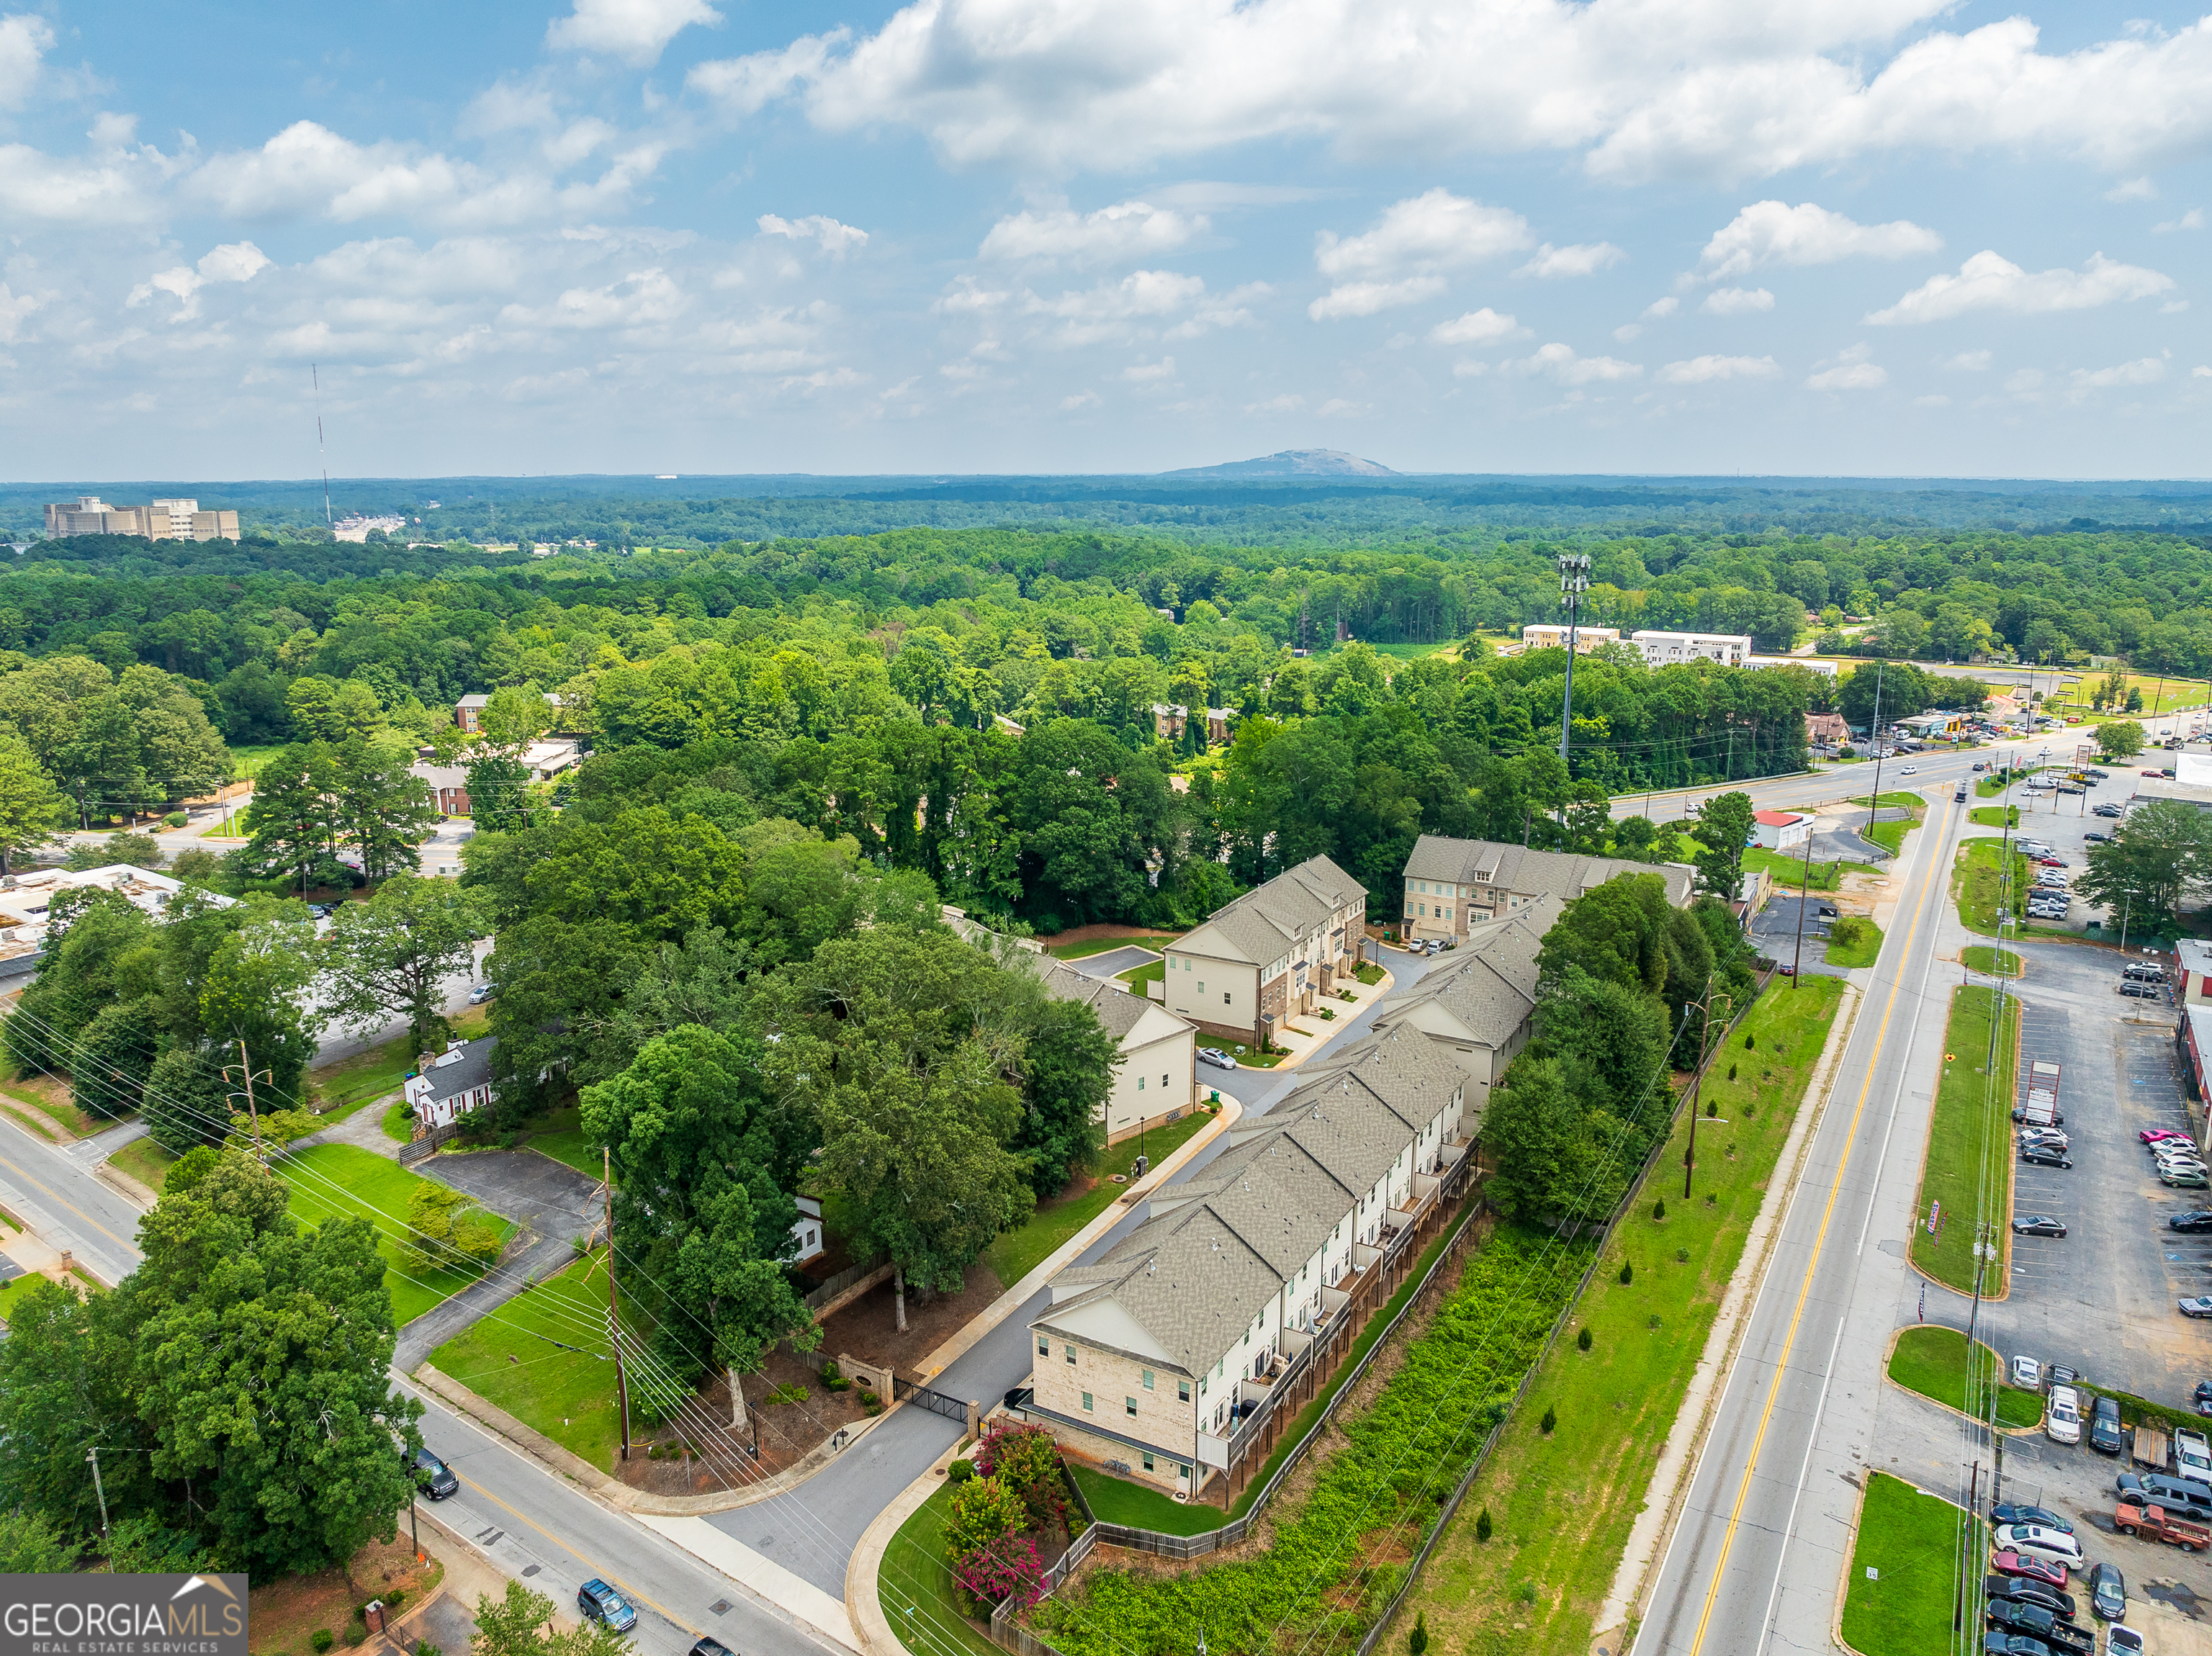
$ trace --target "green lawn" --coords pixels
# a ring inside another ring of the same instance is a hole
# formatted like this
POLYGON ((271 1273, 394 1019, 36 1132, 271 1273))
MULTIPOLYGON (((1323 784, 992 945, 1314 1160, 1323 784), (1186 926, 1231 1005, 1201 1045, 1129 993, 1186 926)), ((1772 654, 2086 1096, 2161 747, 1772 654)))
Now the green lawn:
POLYGON ((397 1100, 387 1107, 382 1119, 381 1126, 386 1137, 392 1142, 404 1144, 413 1141, 414 1110, 403 1097, 397 1100))
POLYGON ((1144 986, 1155 981, 1164 982, 1165 969, 1164 961, 1154 961, 1116 974, 1118 980, 1129 986, 1131 992, 1143 996, 1144 986))
POLYGON ((158 1196, 161 1192, 167 1172, 177 1159, 149 1136, 130 1142, 109 1158, 109 1163, 153 1190, 158 1196))
POLYGON ((1452 1656, 1589 1656, 1597 1615, 1703 1350, 1724 1289, 1742 1263, 1746 1240, 1843 996, 1843 980, 1826 977, 1772 984, 1714 1058, 1703 1092, 1718 1113, 1699 1122, 1693 1198, 1680 1201, 1686 1119, 1657 1158, 1662 1173, 1620 1228, 1576 1311, 1576 1327, 1553 1347, 1406 1606, 1400 1626, 1425 1613, 1435 1647, 1452 1656), (1475 1519, 1487 1509, 1495 1526, 1489 1542, 1475 1539, 1475 1519), (1562 1429, 1542 1432, 1545 1410, 1555 1410, 1562 1429), (1594 1337, 1586 1353, 1571 1335, 1584 1326, 1594 1337), (1663 1221, 1650 1216, 1658 1194, 1668 1203, 1663 1221), (1632 1283, 1618 1281, 1623 1261, 1634 1265, 1632 1283), (1534 1602, 1523 1601, 1524 1582, 1535 1584, 1534 1602))
MULTIPOLYGON (((1926 1275, 1963 1292, 1972 1291, 1974 1229, 1978 1200, 1985 1194, 1990 1213, 2009 1216, 2013 1145, 2008 1124, 2019 1023, 2019 1001, 2008 995, 1997 1040, 1995 1083, 1987 1073, 1994 992, 1986 987, 1966 986, 1954 991, 1945 1039, 1946 1064, 1936 1099, 1910 1246, 1911 1262, 1926 1275), (1937 1235, 1930 1236, 1925 1225, 1932 1204, 1939 1202, 1942 1217, 1937 1235)), ((2000 1218, 1995 1239, 2000 1251, 1988 1283, 2002 1284, 2009 1233, 2000 1218)))
MULTIPOLYGON (((0 1323, 10 1319, 15 1301, 28 1292, 34 1283, 50 1280, 39 1272, 27 1271, 0 1287, 0 1323)), ((105 1292, 100 1285, 80 1271, 72 1271, 71 1276, 83 1291, 89 1293, 105 1292)))
POLYGON ((1877 802, 1873 797, 1864 796, 1853 798, 1849 803, 1860 807, 1920 809, 1928 802, 1917 792, 1886 792, 1880 795, 1877 802))
POLYGON ((603 1256, 576 1263, 515 1298, 430 1353, 434 1368, 596 1466, 611 1467, 620 1445, 620 1414, 611 1346, 606 1338, 607 1283, 603 1256))
POLYGON ((605 1159, 599 1146, 589 1141, 580 1125, 580 1107, 571 1105, 552 1112, 527 1129, 519 1143, 562 1162, 596 1181, 601 1179, 605 1170, 605 1159))
POLYGON ((273 755, 282 750, 282 744, 244 745, 232 744, 228 749, 233 763, 232 768, 235 778, 242 779, 256 777, 259 770, 273 755))
POLYGON ((1178 1503, 1159 1490, 1115 1476, 1071 1463, 1068 1468, 1097 1520, 1176 1535, 1197 1535, 1220 1527, 1224 1520, 1221 1509, 1200 1503, 1178 1503))
POLYGON ((44 1119, 70 1137, 82 1137, 94 1134, 114 1124, 114 1119, 88 1112, 77 1105, 70 1093, 68 1082, 58 1077, 46 1078, 40 1084, 21 1081, 0 1087, 0 1106, 18 1115, 27 1113, 44 1119))
POLYGON ((1086 957, 1133 945, 1158 951, 1178 938, 1181 933, 1154 933, 1138 936, 1091 938, 1082 942, 1047 946, 1047 953, 1055 958, 1070 961, 1086 957))
MULTIPOLYGON (((1997 911, 2002 901, 2001 873, 2002 840, 1977 838, 1962 842, 1954 869, 1954 891, 1961 923, 1969 930, 1987 937, 1998 936, 1997 911)), ((2030 881, 2026 859, 2016 852, 2012 856, 2014 906, 2017 911, 2019 896, 2028 889, 2030 881)))
POLYGON ((2011 951, 1990 945, 1972 945, 1962 950, 1962 962, 1968 969, 1986 974, 2017 977, 2021 974, 2021 959, 2011 951))
POLYGON ((1751 847, 1744 852, 1743 866, 1747 872, 1768 871, 1778 886, 1820 891, 1833 891, 1839 888, 1844 873, 1854 871, 1874 871, 1869 864, 1840 860, 1825 861, 1815 860, 1811 864, 1809 882, 1806 877, 1806 864, 1802 856, 1751 847))
POLYGON ((1908 1389, 1977 1418, 1986 1418, 1989 1387, 1996 1386, 1997 1419, 2002 1427, 2023 1428, 2036 1425, 2043 1416, 2040 1393, 2002 1383, 2002 1358, 1985 1344, 1975 1342, 1972 1375, 1967 1373, 1967 1345, 1965 1335, 1955 1329, 1925 1324, 1904 1330, 1888 1362, 1889 1378, 1908 1389))
POLYGON ((1905 834, 1917 824, 1901 822, 1876 822, 1862 830, 1863 836, 1882 847, 1893 857, 1900 854, 1905 834))
POLYGON ((1875 962, 1884 936, 1873 921, 1863 917, 1845 916, 1834 922, 1824 958, 1827 964, 1847 968, 1869 967, 1875 962))
POLYGON ((963 1616, 945 1554, 943 1526, 950 1507, 951 1486, 949 1481, 901 1525, 887 1548, 879 1568, 878 1592, 881 1611, 902 1646, 915 1656, 1002 1656, 994 1644, 963 1616))
POLYGON ((1972 825, 2003 829, 2008 827, 2017 829, 2020 821, 2020 808, 2016 805, 1976 807, 1968 813, 1972 825))
MULTIPOLYGON (((1089 1191, 1075 1198, 1041 1206, 1028 1222, 996 1238, 981 1256, 1006 1287, 1012 1286, 1107 1208, 1127 1188, 1103 1178, 1089 1191)), ((1213 1118, 1207 1113, 1193 1109, 1180 1121, 1144 1133, 1144 1151, 1155 1167, 1213 1118)), ((1134 1139, 1109 1147, 1103 1153, 1101 1164, 1103 1171, 1124 1171, 1139 1153, 1134 1139)))
MULTIPOLYGON (((428 1183, 392 1162, 366 1150, 342 1143, 323 1143, 289 1154, 275 1162, 273 1170, 292 1187, 291 1211, 303 1222, 313 1225, 338 1212, 368 1219, 379 1233, 379 1249, 390 1268, 387 1278, 396 1324, 404 1325, 476 1279, 479 1271, 455 1269, 432 1269, 407 1262, 401 1250, 412 1192, 428 1183)), ((512 1233, 512 1222, 502 1220, 502 1235, 512 1233)))
MULTIPOLYGON (((1840 1626, 1844 1643, 1862 1656, 1925 1656, 1926 1652, 1948 1647, 1960 1586, 1957 1566, 1962 1525, 1979 1532, 1979 1520, 1961 1509, 1885 1473, 1870 1473, 1861 1509, 1840 1626)), ((1970 1602, 1973 1628, 1979 1626, 1978 1605, 1970 1602)))
POLYGON ((1384 968, 1370 961, 1363 961, 1355 969, 1354 975, 1362 985, 1370 986, 1380 982, 1384 974, 1384 968))

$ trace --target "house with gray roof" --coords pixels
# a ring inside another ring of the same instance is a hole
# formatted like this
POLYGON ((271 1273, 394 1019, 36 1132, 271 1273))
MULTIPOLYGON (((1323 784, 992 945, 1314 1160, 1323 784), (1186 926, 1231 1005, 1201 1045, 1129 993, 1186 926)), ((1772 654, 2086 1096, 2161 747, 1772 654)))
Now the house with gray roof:
POLYGON ((1049 995, 1089 1006, 1115 1044, 1119 1053, 1104 1107, 1107 1141, 1110 1143, 1137 1136, 1146 1124, 1156 1129, 1185 1114, 1197 1102, 1195 1027, 1159 1004, 1127 992, 1113 981, 1092 978, 1048 955, 1023 954, 1018 958, 1037 975, 1049 995))
POLYGON ((1376 1033, 1309 1071, 1275 1108, 1233 1129, 1227 1149, 1189 1180, 1157 1192, 1144 1220, 1097 1263, 1066 1268, 1051 1283, 1049 1307, 1032 1324, 1031 1386, 1015 1393, 1016 1411, 1054 1430, 1065 1452, 1178 1494, 1198 1493, 1218 1473, 1236 1481, 1262 1459, 1285 1424, 1338 1360, 1436 1223, 1469 1165, 1473 1145, 1461 1070, 1418 1030, 1376 1033))
POLYGON ((416 1070, 403 1082, 403 1095, 415 1115, 417 1137, 433 1129, 450 1125, 464 1114, 491 1102, 495 1095, 491 1079, 491 1057, 495 1042, 489 1038, 451 1043, 442 1054, 421 1054, 416 1070))
POLYGON ((1686 907, 1695 893, 1696 869, 1682 863, 1650 864, 1576 853, 1553 852, 1507 844, 1424 834, 1418 838, 1405 866, 1402 927, 1408 939, 1454 941, 1467 935, 1470 925, 1508 916, 1545 895, 1568 901, 1621 874, 1658 874, 1665 883, 1669 902, 1686 907))
POLYGON ((1364 932, 1367 890, 1326 856, 1316 856, 1228 903, 1164 951, 1164 1004, 1211 1033, 1260 1048, 1288 1018, 1313 1010, 1337 977, 1357 969, 1364 932))
POLYGON ((1455 949, 1407 993, 1383 1003, 1375 1028, 1417 1029, 1462 1070, 1468 1085, 1465 1113, 1471 1128, 1478 1128, 1492 1089, 1530 1039, 1536 1001, 1537 960, 1543 937, 1565 905, 1549 894, 1537 897, 1501 919, 1476 920, 1455 949))

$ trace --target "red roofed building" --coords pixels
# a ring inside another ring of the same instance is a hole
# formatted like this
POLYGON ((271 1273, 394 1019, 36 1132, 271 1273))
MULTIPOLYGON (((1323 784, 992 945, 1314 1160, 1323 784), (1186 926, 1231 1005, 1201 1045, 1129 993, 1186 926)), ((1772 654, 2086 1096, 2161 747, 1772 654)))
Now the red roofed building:
POLYGON ((1772 851, 1786 851, 1802 846, 1811 835, 1812 817, 1802 814, 1775 810, 1760 810, 1754 813, 1753 844, 1759 847, 1772 851))

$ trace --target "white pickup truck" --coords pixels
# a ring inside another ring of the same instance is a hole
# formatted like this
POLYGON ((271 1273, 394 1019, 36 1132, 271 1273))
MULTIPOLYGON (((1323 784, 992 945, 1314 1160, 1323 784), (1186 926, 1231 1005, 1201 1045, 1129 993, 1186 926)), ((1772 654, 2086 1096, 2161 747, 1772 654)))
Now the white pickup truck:
POLYGON ((2203 1434, 2188 1428, 2177 1428, 2172 1435, 2172 1447, 2177 1471, 2179 1476, 2212 1483, 2212 1447, 2203 1434))

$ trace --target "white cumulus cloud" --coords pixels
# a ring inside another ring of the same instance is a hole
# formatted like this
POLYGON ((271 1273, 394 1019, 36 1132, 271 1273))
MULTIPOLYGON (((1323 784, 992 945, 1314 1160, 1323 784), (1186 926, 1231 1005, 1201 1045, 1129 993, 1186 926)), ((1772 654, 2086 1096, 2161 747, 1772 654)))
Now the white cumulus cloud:
POLYGON ((756 220, 760 234, 779 236, 795 240, 816 240, 824 252, 835 258, 842 258, 848 252, 866 246, 869 239, 868 233, 825 215, 817 215, 788 221, 773 214, 763 214, 756 220))
POLYGON ((550 47, 614 57, 636 66, 648 66, 657 60, 671 39, 688 26, 719 22, 721 16, 702 0, 575 0, 572 15, 550 22, 545 40, 550 47))
POLYGON ((1966 372, 1981 372, 1988 370, 1992 364, 1993 353, 1984 349, 1958 353, 1943 361, 1942 366, 1951 370, 1966 372))
POLYGON ((1064 208, 1042 211, 1025 210, 999 220, 979 247, 979 257, 1011 261, 1063 261, 1074 264, 1111 264, 1152 258, 1179 248, 1211 227, 1206 216, 1157 209, 1143 200, 1131 200, 1082 215, 1064 208))
POLYGON ((1709 314, 1728 316, 1766 312, 1775 308, 1774 294, 1764 288, 1747 289, 1732 287, 1716 289, 1708 294, 1700 306, 1700 310, 1709 314))
POLYGON ((1654 376, 1660 383, 1677 385, 1702 384, 1735 379, 1770 379, 1778 377, 1782 370, 1771 356, 1753 357, 1710 355, 1666 364, 1654 376))
POLYGON ((1565 343, 1556 342, 1544 345, 1529 356, 1508 365, 1516 373, 1548 377, 1565 385, 1577 386, 1595 382, 1612 382, 1639 377, 1644 372, 1642 366, 1607 356, 1583 357, 1565 343))
POLYGON ((1358 282, 1341 283, 1308 306, 1309 317, 1317 321, 1370 315, 1385 309, 1434 298, 1444 292, 1448 284, 1441 276, 1416 276, 1392 282, 1358 282))
POLYGON ((1981 310, 2026 315, 2091 308, 2157 295, 2173 288, 2172 278, 2154 270, 2113 261, 2099 253, 2079 272, 2063 268, 2033 274, 1988 249, 1968 258, 1957 275, 1937 275, 1894 303, 1864 318, 1869 325, 1937 322, 1981 310))
POLYGON ((6 282, 0 282, 0 343, 11 343, 15 340, 22 322, 44 302, 40 297, 27 293, 21 295, 15 294, 6 282))
POLYGON ((1315 320, 1369 314, 1383 308, 1431 297, 1443 290, 1442 273, 1526 248, 1532 240, 1525 219, 1509 209, 1492 207, 1437 188, 1390 205, 1368 232, 1346 238, 1327 230, 1316 235, 1316 268, 1339 285, 1309 309, 1315 320))
POLYGON ((0 107, 17 107, 27 99, 37 78, 44 53, 52 48, 56 36, 46 20, 32 14, 13 14, 0 17, 0 107))
POLYGON ((1486 306, 1436 325, 1427 336, 1432 343, 1454 347, 1479 346, 1529 336, 1529 331, 1519 325, 1512 315, 1499 313, 1486 306))
POLYGON ((211 283, 246 283, 273 263, 251 240, 218 246, 192 266, 179 266, 156 273, 145 282, 135 285, 125 302, 133 307, 149 302, 156 291, 169 293, 181 302, 169 319, 174 323, 195 319, 199 314, 200 289, 211 283))
POLYGON ((1176 373, 1175 358, 1170 354, 1156 361, 1140 361, 1122 369, 1119 377, 1125 381, 1136 384, 1155 383, 1172 379, 1176 373))
POLYGON ((1862 361, 1844 361, 1811 375, 1804 383, 1808 388, 1820 391, 1858 391, 1879 389, 1887 382, 1887 371, 1877 365, 1862 361))
POLYGON ((2153 225, 2154 234, 2168 234, 2178 230, 2185 231, 2199 230, 2205 227, 2207 221, 2204 210, 2201 208, 2191 208, 2174 220, 2164 221, 2153 225))
POLYGON ((627 274, 617 282, 593 288, 578 287, 563 291, 551 304, 535 307, 513 305, 502 308, 500 321, 522 328, 600 331, 629 329, 672 321, 684 307, 684 296, 673 280, 658 268, 627 274))
POLYGON ((1792 206, 1776 199, 1749 204, 1711 238, 1701 253, 1696 275, 1711 282, 1740 276, 1770 264, 1807 266, 1829 264, 1856 257, 1894 258, 1936 251, 1943 243, 1937 233, 1904 220, 1867 226, 1810 203, 1792 206))
POLYGON ((2070 375, 2071 385, 2078 391, 2147 385, 2156 383, 2166 378, 2166 364, 2160 357, 2147 357, 2098 370, 2075 369, 2070 375))
POLYGON ((1548 242, 1543 243, 1531 259, 1513 273, 1517 276, 1550 279, 1586 276, 1625 260, 1628 257, 1622 249, 1608 242, 1573 245, 1559 248, 1548 242))

